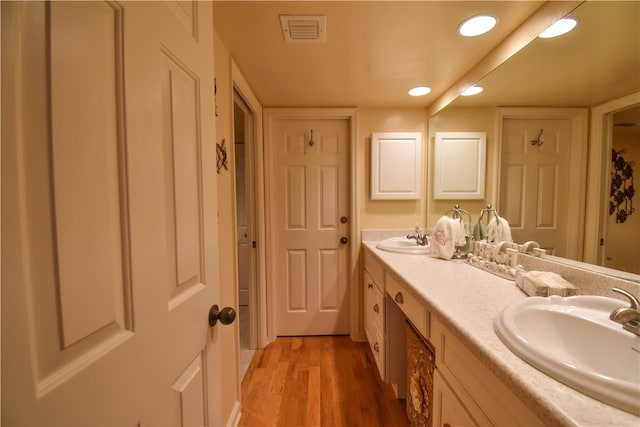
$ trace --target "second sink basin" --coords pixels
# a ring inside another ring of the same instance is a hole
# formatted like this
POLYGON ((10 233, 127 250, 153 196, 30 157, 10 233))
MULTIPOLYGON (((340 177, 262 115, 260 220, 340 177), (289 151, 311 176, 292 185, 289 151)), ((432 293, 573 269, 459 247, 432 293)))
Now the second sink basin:
POLYGON ((521 358, 547 374, 573 388, 612 406, 640 415, 640 337, 623 329, 621 325, 610 320, 608 315, 617 308, 628 305, 626 302, 611 298, 595 296, 584 296, 564 297, 552 296, 547 298, 531 297, 510 304, 494 321, 494 330, 508 348, 521 358))
POLYGON ((415 240, 404 237, 392 237, 379 242, 376 246, 379 249, 385 250, 391 252, 409 254, 429 254, 429 245, 422 246, 417 244, 415 240))

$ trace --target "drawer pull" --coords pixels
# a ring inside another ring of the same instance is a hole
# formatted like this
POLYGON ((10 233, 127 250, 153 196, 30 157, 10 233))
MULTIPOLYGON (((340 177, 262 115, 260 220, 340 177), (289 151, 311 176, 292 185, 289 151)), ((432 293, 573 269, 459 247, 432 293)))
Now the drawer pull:
POLYGON ((373 306, 373 310, 375 313, 379 313, 379 308, 378 304, 376 304, 373 306))
POLYGON ((403 304, 403 294, 400 292, 399 292, 395 295, 394 299, 397 303, 402 304, 403 304))
POLYGON ((368 289, 372 289, 373 288, 373 284, 372 283, 368 283, 368 289))
POLYGON ((377 342, 375 342, 373 347, 375 351, 379 353, 379 346, 377 342))

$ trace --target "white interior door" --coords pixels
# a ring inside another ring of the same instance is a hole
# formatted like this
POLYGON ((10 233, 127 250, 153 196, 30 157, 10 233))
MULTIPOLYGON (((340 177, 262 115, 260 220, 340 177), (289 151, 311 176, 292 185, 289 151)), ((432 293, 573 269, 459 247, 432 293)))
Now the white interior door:
POLYGON ((274 289, 276 297, 276 335, 349 334, 348 273, 348 242, 342 244, 341 240, 349 235, 348 175, 349 125, 346 119, 316 120, 274 119, 272 132, 269 143, 273 168, 270 181, 271 209, 272 260, 274 267, 274 289))
POLYGON ((519 243, 534 240, 550 253, 561 256, 566 256, 566 227, 568 219, 569 167, 571 136, 571 119, 505 119, 502 123, 502 150, 500 214, 509 221, 514 241, 519 243))
POLYGON ((215 330, 208 327, 207 313, 218 296, 213 80, 213 44, 211 5, 203 2, 121 3, 109 2, 2 3, 2 78, 13 90, 3 94, 2 203, 2 425, 219 425, 220 388, 213 381, 222 371, 215 330))

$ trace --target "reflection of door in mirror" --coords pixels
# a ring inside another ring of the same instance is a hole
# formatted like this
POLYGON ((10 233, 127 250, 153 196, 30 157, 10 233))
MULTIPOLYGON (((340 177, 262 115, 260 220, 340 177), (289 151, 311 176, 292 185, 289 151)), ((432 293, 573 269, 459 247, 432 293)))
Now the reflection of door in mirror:
POLYGON ((584 182, 584 173, 572 163, 576 156, 575 146, 586 145, 586 129, 582 134, 582 139, 577 137, 572 116, 567 114, 556 114, 552 108, 543 113, 539 110, 532 114, 525 113, 502 117, 501 124, 500 212, 510 223, 514 241, 522 243, 531 240, 537 241, 547 252, 558 256, 575 258, 581 251, 579 245, 581 224, 584 218, 583 213, 575 207, 585 202, 577 194, 578 187, 584 182))
POLYGON ((611 169, 610 190, 606 193, 610 207, 606 225, 605 254, 604 265, 607 267, 640 274, 640 212, 638 212, 639 202, 635 196, 634 177, 640 169, 640 105, 613 114, 612 144, 611 169))

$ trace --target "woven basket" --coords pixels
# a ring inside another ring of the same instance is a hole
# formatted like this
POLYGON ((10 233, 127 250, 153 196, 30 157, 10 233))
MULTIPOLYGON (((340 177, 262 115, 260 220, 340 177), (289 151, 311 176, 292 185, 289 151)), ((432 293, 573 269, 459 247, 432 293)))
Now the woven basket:
POLYGON ((406 411, 409 422, 412 427, 432 427, 433 400, 433 378, 435 366, 435 356, 434 351, 430 343, 420 335, 411 323, 407 319, 405 328, 406 332, 407 354, 407 378, 406 411))

